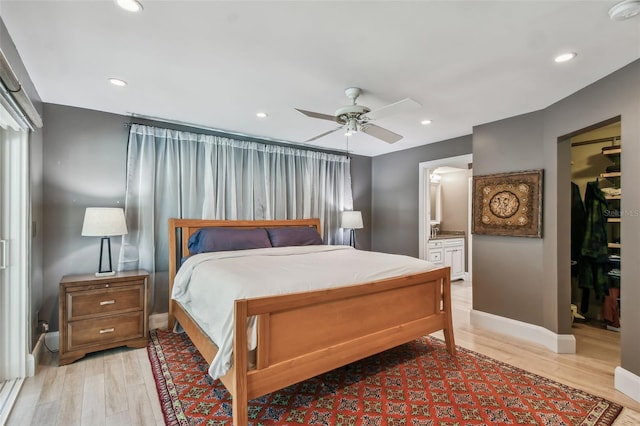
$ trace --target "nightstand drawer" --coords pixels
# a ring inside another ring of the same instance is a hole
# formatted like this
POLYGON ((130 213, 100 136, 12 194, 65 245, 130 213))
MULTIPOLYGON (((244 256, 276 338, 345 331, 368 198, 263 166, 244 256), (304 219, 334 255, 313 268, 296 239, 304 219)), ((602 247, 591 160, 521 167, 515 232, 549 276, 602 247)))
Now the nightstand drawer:
POLYGON ((114 317, 110 317, 72 322, 67 324, 67 344, 66 351, 70 351, 88 346, 98 345, 104 343, 112 344, 126 340, 145 337, 144 317, 144 313, 141 311, 121 315, 114 317))
POLYGON ((145 301, 145 287, 143 281, 136 281, 126 286, 120 287, 108 288, 102 287, 101 289, 67 292, 68 320, 71 321, 108 315, 143 310, 145 301))

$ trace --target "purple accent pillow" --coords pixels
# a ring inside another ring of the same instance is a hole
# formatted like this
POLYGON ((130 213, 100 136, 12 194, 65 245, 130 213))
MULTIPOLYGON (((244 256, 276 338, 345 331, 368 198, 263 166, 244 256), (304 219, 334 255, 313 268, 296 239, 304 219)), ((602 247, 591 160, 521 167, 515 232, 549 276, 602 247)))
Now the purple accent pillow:
POLYGON ((269 236, 264 228, 248 229, 220 228, 208 227, 200 229, 190 236, 188 243, 188 247, 190 254, 195 254, 209 252, 240 250, 271 247, 269 236))
POLYGON ((267 228, 269 238, 273 247, 293 246, 314 245, 322 245, 323 243, 322 239, 315 228, 303 226, 299 227, 267 228))

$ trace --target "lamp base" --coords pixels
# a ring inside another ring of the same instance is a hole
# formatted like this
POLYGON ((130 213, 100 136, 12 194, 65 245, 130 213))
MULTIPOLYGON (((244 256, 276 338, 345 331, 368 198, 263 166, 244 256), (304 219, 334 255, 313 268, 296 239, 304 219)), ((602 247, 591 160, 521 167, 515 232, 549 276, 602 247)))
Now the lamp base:
POLYGON ((112 270, 112 260, 111 253, 110 238, 107 236, 101 238, 100 252, 98 272, 94 273, 96 277, 102 277, 113 276, 117 273, 112 270), (106 241, 108 256, 108 266, 103 267, 103 250, 106 241))

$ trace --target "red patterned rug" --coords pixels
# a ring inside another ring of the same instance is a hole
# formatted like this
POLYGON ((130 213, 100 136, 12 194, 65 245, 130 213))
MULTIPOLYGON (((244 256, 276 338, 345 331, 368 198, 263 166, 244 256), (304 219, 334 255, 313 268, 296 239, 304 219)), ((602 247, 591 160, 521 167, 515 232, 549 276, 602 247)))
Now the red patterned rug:
MULTIPOLYGON (((449 356, 442 340, 425 337, 253 400, 249 404, 249 425, 486 425, 509 424, 574 425, 611 425, 622 409, 620 405, 459 347, 456 357, 449 356)), ((151 335, 148 351, 166 423, 170 425, 231 425, 231 398, 223 384, 207 375, 208 365, 186 335, 154 330, 151 335)))

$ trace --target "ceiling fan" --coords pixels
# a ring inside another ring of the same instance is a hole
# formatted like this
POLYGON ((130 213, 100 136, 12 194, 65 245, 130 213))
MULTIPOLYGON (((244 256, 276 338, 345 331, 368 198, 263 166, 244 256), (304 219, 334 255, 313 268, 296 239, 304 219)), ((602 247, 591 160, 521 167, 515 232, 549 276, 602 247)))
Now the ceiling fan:
POLYGON ((351 100, 351 104, 341 107, 336 110, 335 115, 324 114, 295 108, 299 112, 309 117, 336 122, 341 125, 334 129, 316 136, 305 141, 310 142, 318 139, 343 129, 345 130, 345 135, 350 136, 354 133, 358 132, 362 132, 389 143, 395 143, 404 137, 370 122, 393 114, 400 113, 414 109, 421 106, 418 102, 408 98, 399 101, 385 106, 373 111, 367 107, 356 103, 357 98, 362 92, 361 88, 351 87, 345 90, 346 96, 351 100))

